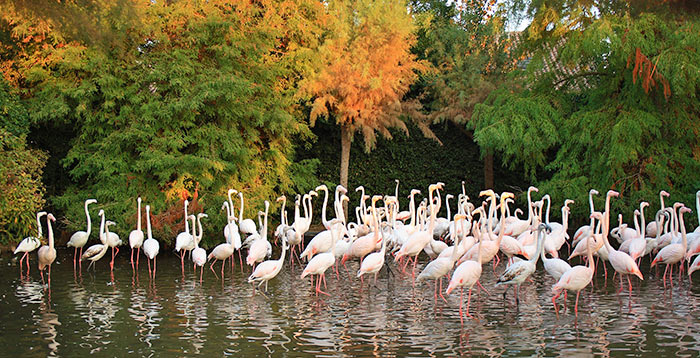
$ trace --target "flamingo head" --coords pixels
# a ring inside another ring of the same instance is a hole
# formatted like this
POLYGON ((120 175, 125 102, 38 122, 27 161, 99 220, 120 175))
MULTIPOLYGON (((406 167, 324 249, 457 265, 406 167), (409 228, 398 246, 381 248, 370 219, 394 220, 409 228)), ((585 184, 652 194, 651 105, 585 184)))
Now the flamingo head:
POLYGON ((531 191, 538 192, 539 192, 539 189, 537 187, 531 186, 528 189, 528 193, 533 192, 531 191))
POLYGON ((589 191, 589 195, 598 195, 599 193, 596 189, 592 189, 589 191))
POLYGON ((318 191, 322 190, 327 191, 328 189, 326 185, 324 184, 320 184, 322 185, 317 186, 314 190, 318 192, 318 191))
POLYGON ((660 196, 661 195, 665 197, 670 197, 670 193, 666 192, 668 191, 663 190, 660 192, 660 196))
MULTIPOLYGON (((92 203, 97 203, 97 200, 95 199, 87 199, 85 203, 85 205, 94 204, 92 203)), ((141 198, 139 197, 138 196, 137 200, 140 204, 141 201, 141 198)))
POLYGON ((620 193, 616 191, 612 190, 609 190, 607 193, 608 196, 615 197, 619 197, 620 193))

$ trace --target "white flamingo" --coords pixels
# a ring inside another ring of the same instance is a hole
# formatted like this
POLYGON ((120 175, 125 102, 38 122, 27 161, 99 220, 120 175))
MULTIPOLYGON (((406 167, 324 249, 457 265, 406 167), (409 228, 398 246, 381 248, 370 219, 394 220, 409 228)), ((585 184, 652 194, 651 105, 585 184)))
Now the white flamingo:
POLYGON ((175 250, 180 254, 181 262, 181 267, 182 273, 184 276, 184 260, 185 252, 194 249, 194 238, 190 231, 188 223, 189 218, 188 215, 188 206, 189 202, 186 198, 184 201, 184 222, 185 228, 183 232, 178 233, 175 240, 175 250))
POLYGON ((158 241, 152 237, 152 233, 150 217, 150 206, 146 204, 146 212, 147 234, 147 238, 143 245, 143 250, 148 260, 147 260, 149 271, 149 276, 155 281, 156 269, 156 258, 159 252, 160 246, 158 241), (153 269, 151 272, 150 260, 153 260, 153 269))
POLYGON ((47 215, 47 212, 43 211, 37 213, 36 217, 38 232, 36 237, 30 236, 25 238, 19 243, 14 251, 14 255, 21 252, 24 253, 20 260, 20 274, 22 274, 22 260, 26 258, 27 272, 27 276, 29 276, 30 269, 29 264, 29 253, 35 250, 41 246, 42 229, 40 219, 42 216, 47 215))
POLYGON ((38 268, 41 274, 42 282, 44 281, 43 271, 48 265, 48 286, 50 289, 51 283, 51 264, 55 261, 56 257, 56 251, 54 245, 54 235, 51 223, 56 219, 50 212, 47 216, 47 225, 48 245, 41 246, 37 252, 38 260, 38 268))
POLYGON ((98 235, 99 239, 101 243, 99 244, 91 245, 81 256, 81 261, 86 259, 90 261, 88 269, 92 266, 94 267, 96 261, 102 258, 106 253, 109 246, 106 244, 105 237, 105 221, 104 210, 100 210, 98 214, 101 218, 100 223, 100 227, 98 235))
POLYGON ((193 234, 194 237, 195 247, 192 253, 193 268, 196 274, 196 267, 199 266, 200 268, 200 285, 202 280, 204 266, 207 259, 206 250, 200 247, 199 244, 203 236, 203 231, 201 222, 201 218, 209 216, 204 213, 198 213, 197 216, 197 233, 193 234))
POLYGON ((83 252, 83 248, 86 244, 88 242, 91 231, 91 221, 89 212, 88 208, 89 204, 95 203, 98 201, 94 199, 89 199, 84 202, 84 208, 87 220, 87 227, 86 231, 78 231, 74 233, 71 237, 69 241, 66 245, 68 247, 74 247, 74 269, 75 267, 77 258, 81 256, 83 252), (80 250, 80 255, 78 255, 78 247, 80 250))
POLYGON ((134 265, 133 254, 135 248, 137 252, 136 267, 138 269, 138 265, 140 256, 140 250, 143 244, 144 238, 144 233, 142 229, 141 222, 141 204, 142 200, 140 196, 137 199, 137 226, 136 230, 131 231, 129 235, 129 243, 131 250, 131 257, 130 259, 133 271, 134 265))

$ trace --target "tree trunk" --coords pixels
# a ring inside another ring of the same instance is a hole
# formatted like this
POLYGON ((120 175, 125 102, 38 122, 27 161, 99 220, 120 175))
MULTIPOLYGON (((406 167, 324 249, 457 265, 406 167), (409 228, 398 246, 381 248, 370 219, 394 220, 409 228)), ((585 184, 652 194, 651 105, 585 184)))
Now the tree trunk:
POLYGON ((484 189, 494 189, 494 177, 493 160, 493 156, 492 152, 487 152, 484 158, 484 189))
MULTIPOLYGON (((348 185, 348 179, 349 165, 351 142, 351 136, 352 134, 349 127, 345 125, 341 125, 341 150, 340 173, 340 184, 349 190, 348 185)), ((343 210, 346 217, 348 216, 347 212, 348 208, 347 202, 343 202, 343 210)))

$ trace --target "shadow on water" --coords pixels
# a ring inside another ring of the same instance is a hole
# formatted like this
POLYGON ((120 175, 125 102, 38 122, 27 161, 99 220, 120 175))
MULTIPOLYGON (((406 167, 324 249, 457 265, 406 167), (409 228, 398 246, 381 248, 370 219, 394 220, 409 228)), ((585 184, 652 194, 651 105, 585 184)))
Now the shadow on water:
MULTIPOLYGON (((664 291, 662 280, 644 266, 645 282, 633 281, 633 294, 617 293, 619 282, 596 277, 594 288, 586 288, 581 295, 578 319, 573 314, 573 294, 568 300, 565 311, 557 318, 551 302, 551 287, 554 282, 539 269, 531 282, 526 282, 521 289, 521 304, 516 306, 511 291, 503 301, 503 288, 495 288, 496 276, 490 266, 485 266, 481 282, 490 292, 490 296, 475 288, 471 304, 472 319, 467 318, 462 326, 459 316, 459 294, 446 296, 447 302, 433 300, 433 283, 412 287, 410 278, 393 267, 394 276, 389 279, 383 270, 376 284, 369 279, 363 283, 352 278, 341 268, 340 280, 329 271, 326 290, 331 296, 315 296, 309 279, 299 280, 301 270, 297 265, 292 271, 287 264, 278 277, 270 282, 267 294, 255 293, 246 281, 250 268, 242 272, 237 264, 233 273, 227 263, 225 280, 216 279, 206 268, 203 284, 188 264, 183 278, 178 257, 161 254, 156 281, 149 278, 144 261, 136 274, 132 272, 127 255, 118 256, 113 276, 106 261, 98 263, 96 271, 73 272, 71 251, 59 249, 58 260, 54 265, 51 291, 43 286, 37 271, 33 270, 29 279, 20 280, 17 267, 7 254, 0 256, 0 343, 8 356, 76 356, 96 353, 103 356, 204 355, 230 355, 263 356, 287 354, 317 356, 429 356, 458 355, 501 356, 678 356, 697 357, 700 352, 699 308, 700 304, 700 285, 690 285, 686 277, 664 291)), ((357 272, 357 263, 348 263, 349 273, 357 272)))

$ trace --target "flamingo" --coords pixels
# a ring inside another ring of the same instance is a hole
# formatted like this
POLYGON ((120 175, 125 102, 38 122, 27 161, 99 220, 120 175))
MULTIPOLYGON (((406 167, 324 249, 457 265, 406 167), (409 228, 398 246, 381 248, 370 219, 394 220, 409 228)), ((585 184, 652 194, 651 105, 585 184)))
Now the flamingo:
POLYGON ((26 257, 27 272, 27 276, 29 276, 30 269, 29 264, 29 253, 35 250, 41 246, 42 229, 40 219, 42 216, 47 215, 47 212, 43 211, 37 213, 36 217, 38 232, 36 237, 32 237, 32 236, 24 238, 17 246, 13 254, 16 254, 20 252, 24 253, 20 260, 20 274, 22 274, 22 260, 26 257))
POLYGON ((89 271, 90 266, 94 266, 95 262, 102 258, 106 253, 109 246, 106 244, 104 232, 105 232, 105 223, 104 210, 100 210, 98 214, 101 218, 100 228, 98 233, 101 244, 96 244, 89 247, 81 256, 81 261, 86 259, 90 261, 88 268, 89 271))
MULTIPOLYGON (((216 275, 216 273, 213 269, 213 265, 215 264, 217 260, 221 260, 222 262, 221 268, 222 282, 224 278, 224 268, 225 260, 233 255, 234 251, 233 245, 227 242, 223 242, 225 243, 220 244, 214 248, 207 258, 209 260, 214 259, 210 266, 210 270, 216 275)), ((234 227, 229 225, 233 218, 229 215, 227 215, 227 226, 231 231, 234 227)), ((228 201, 223 203, 222 210, 226 208, 228 211, 229 205, 228 201)), ((232 233, 229 234, 232 235, 232 233)), ((233 260, 233 258, 230 259, 233 260)))
MULTIPOLYGON (((386 240, 382 236, 381 240, 382 242, 380 251, 372 253, 366 256, 362 261, 360 269, 358 270, 357 277, 361 277, 366 274, 374 274, 375 285, 378 272, 379 272, 384 265, 386 248, 386 240)), ((377 195, 372 198, 372 211, 374 226, 375 241, 379 239, 380 230, 375 205, 376 201, 380 200, 381 196, 377 195)), ((396 200, 391 199, 393 204, 396 200)))
POLYGON ((639 259, 644 254, 647 247, 647 238, 645 232, 647 226, 645 222, 644 211, 644 207, 649 206, 649 202, 641 202, 639 211, 641 218, 641 223, 640 230, 637 234, 638 236, 622 243, 629 242, 627 251, 630 256, 635 260, 639 259))
MULTIPOLYGON (((435 293, 434 298, 437 302, 438 280, 440 280, 440 285, 439 294, 442 299, 447 302, 442 293, 442 277, 449 273, 449 271, 453 268, 455 263, 459 257, 459 250, 453 248, 451 256, 447 257, 439 257, 428 263, 421 273, 417 277, 418 282, 425 280, 431 279, 435 280, 435 293)), ((466 215, 460 214, 455 214, 454 220, 455 225, 460 224, 466 217, 466 215)), ((459 247, 463 238, 464 232, 454 240, 454 247, 459 247)))
POLYGON ((112 248, 112 259, 110 263, 110 268, 113 272, 114 262, 115 258, 119 251, 119 247, 122 243, 122 242, 117 233, 110 232, 105 228, 104 238, 105 236, 105 242, 108 246, 112 248))
POLYGON ((602 215, 602 228, 602 234, 605 246, 608 253, 608 258, 615 271, 620 274, 621 286, 618 293, 622 291, 623 281, 623 276, 627 275, 630 295, 631 293, 631 283, 629 279, 629 275, 632 274, 643 280, 643 276, 634 260, 626 253, 616 250, 610 245, 608 238, 609 216, 610 202, 610 198, 619 196, 618 192, 611 190, 609 190, 606 196, 605 209, 605 214, 602 215))
MULTIPOLYGON (((684 223, 683 214, 686 212, 692 212, 692 210, 686 207, 682 206, 679 211, 679 224, 681 231, 682 243, 680 244, 676 243, 668 245, 659 251, 649 267, 653 267, 658 263, 666 264, 663 277, 664 283, 664 288, 666 288, 666 277, 669 267, 676 263, 680 262, 681 267, 679 270, 679 277, 682 270, 682 261, 687 249, 687 242, 686 229, 684 223)), ((670 276, 670 280, 672 283, 672 270, 671 268, 670 276)))
MULTIPOLYGON (((472 317, 469 311, 471 294, 474 284, 479 284, 480 287, 479 279, 482 273, 481 252, 481 248, 478 246, 476 260, 467 260, 461 263, 455 270, 451 278, 446 291, 448 295, 456 288, 460 287, 460 319, 463 325, 463 316, 462 312, 463 302, 463 288, 466 287, 469 289, 467 306, 466 312, 467 316, 472 317)), ((473 225, 473 230, 476 236, 480 232, 478 221, 472 219, 473 225)), ((481 211, 477 210, 473 214, 479 212, 481 217, 483 214, 483 208, 481 211)))
POLYGON ((285 257, 286 250, 289 248, 286 238, 282 238, 282 251, 279 260, 268 260, 263 262, 258 265, 250 276, 249 276, 247 281, 250 283, 259 282, 258 287, 265 283, 265 290, 267 293, 268 282, 279 274, 283 266, 285 257))
POLYGON ((690 280, 692 273, 699 269, 700 269, 700 255, 698 255, 694 260, 690 266, 688 270, 688 275, 690 280))
POLYGON ((181 267, 182 273, 184 276, 184 261, 185 251, 188 251, 194 249, 194 238, 190 231, 188 223, 189 218, 188 215, 188 206, 189 202, 186 198, 184 201, 184 223, 185 227, 184 231, 179 233, 176 237, 175 242, 175 250, 180 254, 181 262, 181 267))
POLYGON ((141 221, 141 204, 142 200, 140 196, 137 199, 137 226, 136 230, 131 231, 129 235, 129 244, 131 248, 131 259, 132 271, 134 268, 133 252, 135 248, 137 252, 136 268, 138 268, 138 264, 140 256, 140 250, 143 244, 144 238, 144 234, 142 230, 141 221))
MULTIPOLYGON (((516 304, 519 304, 519 287, 535 270, 537 262, 543 249, 545 237, 544 230, 551 231, 551 228, 542 222, 538 227, 537 234, 537 250, 531 259, 519 261, 507 267, 503 274, 497 279, 497 286, 502 285, 516 285, 516 304)), ((510 286, 508 286, 503 294, 504 299, 506 298, 506 294, 510 286)), ((504 193, 505 195, 510 193, 504 193)))
POLYGON ((270 243, 267 238, 267 234, 268 214, 270 204, 266 199, 265 203, 264 222, 261 228, 260 238, 255 240, 251 245, 248 251, 248 255, 246 261, 248 265, 254 266, 257 262, 261 262, 267 257, 271 255, 272 248, 270 243))
POLYGON ((412 273, 413 284, 415 285, 415 269, 418 254, 422 251, 425 246, 429 244, 434 232, 435 222, 437 211, 440 209, 433 204, 433 192, 438 189, 442 188, 444 184, 440 183, 429 185, 430 220, 429 226, 426 231, 421 230, 416 232, 409 237, 407 241, 395 255, 395 262, 405 256, 414 258, 412 273))
MULTIPOLYGON (((557 315, 558 315, 558 307, 556 303, 556 298, 558 298, 562 291, 565 290, 576 292, 575 315, 578 316, 578 304, 580 292, 582 289, 589 285, 593 277, 594 272, 593 263, 593 258, 592 254, 596 249, 593 248, 594 242, 592 232, 589 231, 589 235, 586 239, 586 243, 588 248, 587 253, 588 261, 587 266, 579 265, 573 267, 568 270, 561 276, 556 284, 551 288, 554 295, 552 299, 557 315)), ((595 214, 591 214, 592 220, 595 214)), ((590 227, 594 227, 592 222, 590 227)))
POLYGON ((193 251, 191 257, 194 264, 193 268, 196 274, 196 266, 200 266, 200 285, 202 282, 203 270, 207 259, 206 250, 200 247, 199 244, 203 236, 202 224, 201 223, 201 218, 209 216, 204 213, 198 213, 197 216, 197 228, 198 233, 193 233, 195 247, 193 251))
POLYGON ((234 212, 234 208, 232 198, 232 194, 236 194, 238 192, 233 189, 228 189, 227 195, 228 197, 228 205, 227 216, 232 216, 232 220, 228 221, 230 223, 225 226, 224 231, 224 237, 226 238, 226 242, 233 245, 235 250, 241 249, 242 243, 241 238, 237 224, 235 222, 236 218, 234 212))
POLYGON ((78 231, 74 233, 71 237, 69 241, 66 245, 68 247, 74 247, 74 270, 76 265, 76 261, 78 257, 82 256, 83 248, 86 244, 88 242, 91 231, 91 221, 89 212, 88 205, 98 201, 94 199, 89 199, 84 202, 84 208, 87 219, 87 227, 86 231, 78 231), (77 254, 79 247, 80 249, 80 255, 77 254))
MULTIPOLYGON (((325 280, 325 271, 335 263, 335 256, 333 252, 325 252, 317 255, 312 258, 302 272, 299 278, 303 279, 308 275, 318 275, 315 291, 316 295, 320 293, 330 296, 329 294, 321 290, 320 287, 321 282, 325 280)), ((340 229, 336 226, 331 228, 331 233, 333 240, 333 244, 337 241, 340 229)), ((313 277, 312 279, 312 286, 313 284, 313 277)))
POLYGON ((150 205, 146 205, 146 209, 147 239, 143 245, 143 250, 148 260, 147 260, 149 271, 149 276, 155 281, 156 269, 156 258, 159 252, 160 246, 158 241, 152 237, 152 233, 150 217, 150 205), (151 273, 150 260, 153 260, 153 269, 151 273))
POLYGON ((48 265, 48 286, 50 289, 51 283, 51 264, 55 261, 56 257, 56 251, 54 245, 54 235, 51 223, 56 219, 50 212, 47 216, 47 225, 48 245, 41 246, 37 252, 38 256, 38 268, 41 274, 42 282, 44 281, 43 271, 48 265))

